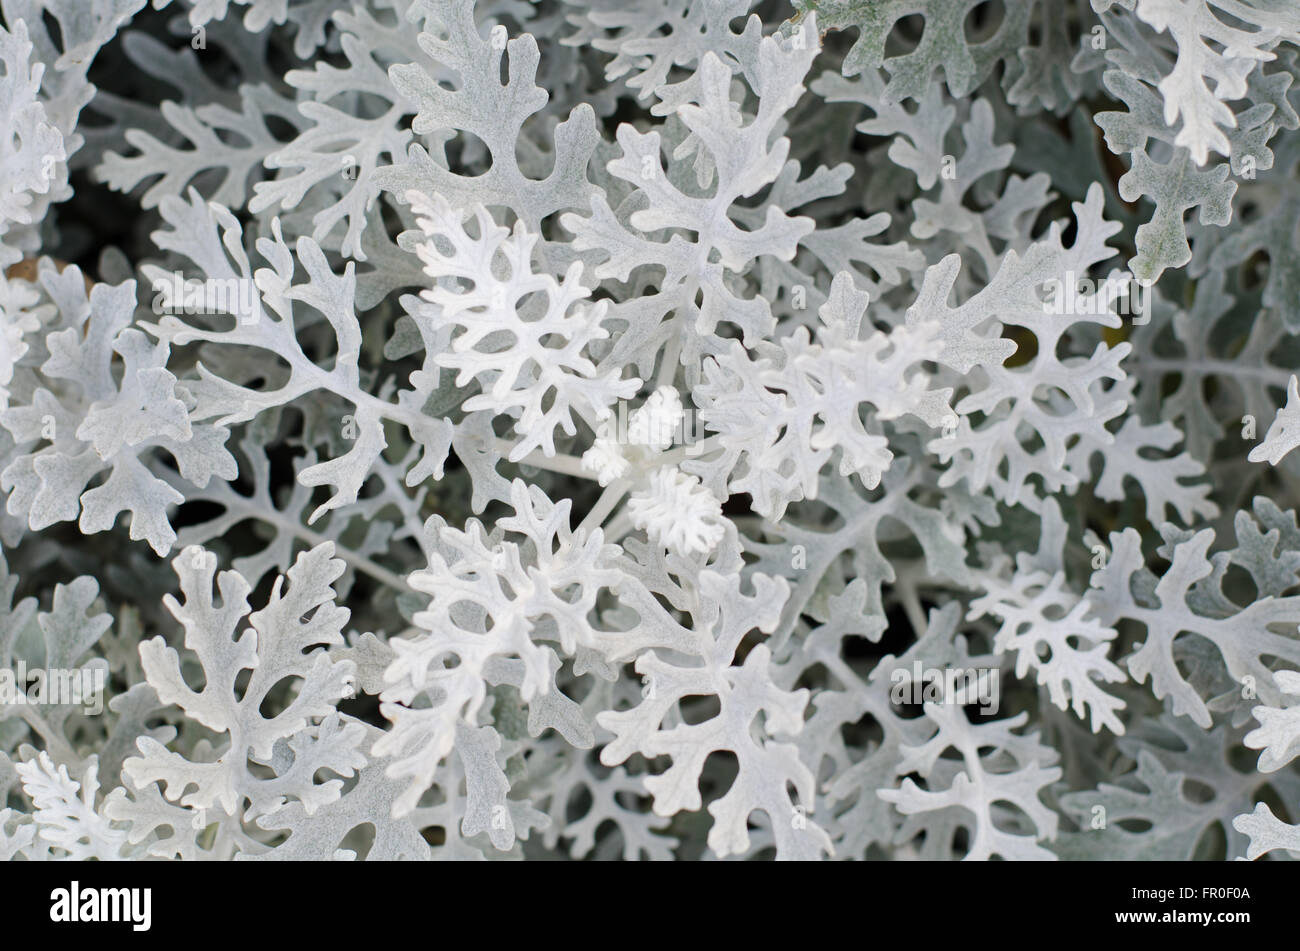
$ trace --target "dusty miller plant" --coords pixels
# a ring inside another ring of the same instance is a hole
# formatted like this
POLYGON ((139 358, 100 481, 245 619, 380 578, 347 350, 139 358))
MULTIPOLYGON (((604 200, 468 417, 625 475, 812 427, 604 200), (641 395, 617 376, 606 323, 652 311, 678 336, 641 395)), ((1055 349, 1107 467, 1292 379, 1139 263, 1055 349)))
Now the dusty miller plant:
POLYGON ((1286 0, 540 0, 0 0, 0 856, 9 859, 865 859, 1288 858, 1300 852, 1300 422, 1300 219, 1299 12, 1286 0))

